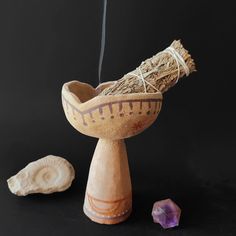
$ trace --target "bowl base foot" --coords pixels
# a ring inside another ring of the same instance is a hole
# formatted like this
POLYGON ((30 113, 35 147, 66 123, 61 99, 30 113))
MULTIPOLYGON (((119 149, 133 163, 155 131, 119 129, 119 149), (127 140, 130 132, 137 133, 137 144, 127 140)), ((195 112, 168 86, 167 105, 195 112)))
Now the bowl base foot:
POLYGON ((122 215, 116 216, 105 216, 96 214, 96 212, 93 212, 89 211, 84 205, 83 209, 84 213, 88 218, 94 222, 101 224, 108 224, 106 225, 116 224, 120 223, 126 220, 130 215, 132 211, 132 209, 130 209, 122 215))

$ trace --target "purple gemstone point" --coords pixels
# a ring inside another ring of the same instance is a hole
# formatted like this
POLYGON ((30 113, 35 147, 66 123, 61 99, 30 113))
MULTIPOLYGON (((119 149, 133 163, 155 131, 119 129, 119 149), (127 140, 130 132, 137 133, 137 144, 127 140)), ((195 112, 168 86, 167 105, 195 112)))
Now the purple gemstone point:
POLYGON ((158 201, 154 203, 152 211, 152 215, 154 223, 158 223, 165 229, 174 227, 179 225, 179 222, 181 213, 181 209, 170 199, 166 199, 164 200, 158 201))

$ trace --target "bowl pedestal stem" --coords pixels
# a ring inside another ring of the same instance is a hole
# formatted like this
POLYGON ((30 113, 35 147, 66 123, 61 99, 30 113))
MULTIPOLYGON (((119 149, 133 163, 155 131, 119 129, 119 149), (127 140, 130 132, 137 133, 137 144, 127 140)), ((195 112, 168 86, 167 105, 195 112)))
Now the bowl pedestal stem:
POLYGON ((119 140, 99 139, 93 157, 90 167, 84 203, 84 212, 92 221, 103 224, 114 224, 122 222, 128 218, 132 210, 132 190, 126 148, 124 140, 119 140))

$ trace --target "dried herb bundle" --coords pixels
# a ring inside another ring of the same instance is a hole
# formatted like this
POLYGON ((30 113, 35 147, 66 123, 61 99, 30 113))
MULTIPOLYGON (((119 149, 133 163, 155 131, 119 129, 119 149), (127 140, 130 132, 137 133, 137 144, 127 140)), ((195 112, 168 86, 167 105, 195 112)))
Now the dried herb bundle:
POLYGON ((158 53, 152 57, 142 62, 140 66, 131 72, 125 75, 114 84, 111 86, 103 90, 99 95, 113 95, 135 93, 154 93, 157 91, 165 92, 171 87, 177 83, 179 79, 186 75, 190 74, 191 72, 195 71, 195 64, 191 56, 181 43, 180 40, 175 40, 168 48, 163 51, 158 53))

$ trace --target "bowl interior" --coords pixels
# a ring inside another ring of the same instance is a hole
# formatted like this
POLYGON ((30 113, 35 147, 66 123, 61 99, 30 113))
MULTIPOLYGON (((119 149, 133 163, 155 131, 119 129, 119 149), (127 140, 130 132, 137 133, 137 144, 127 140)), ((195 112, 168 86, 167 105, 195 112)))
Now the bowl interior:
POLYGON ((82 84, 82 83, 79 84, 75 81, 74 81, 68 84, 68 91, 76 97, 81 102, 79 103, 83 103, 91 99, 97 95, 96 92, 96 90, 92 87, 86 84, 82 84))

